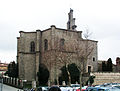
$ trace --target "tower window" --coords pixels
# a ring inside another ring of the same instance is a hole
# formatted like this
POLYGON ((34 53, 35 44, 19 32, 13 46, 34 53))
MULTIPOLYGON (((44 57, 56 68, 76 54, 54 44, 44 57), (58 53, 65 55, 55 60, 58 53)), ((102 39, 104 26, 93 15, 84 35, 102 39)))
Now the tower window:
POLYGON ((45 51, 48 50, 48 40, 46 38, 44 41, 44 49, 45 51))
POLYGON ((30 52, 35 52, 35 44, 33 40, 30 44, 30 52))

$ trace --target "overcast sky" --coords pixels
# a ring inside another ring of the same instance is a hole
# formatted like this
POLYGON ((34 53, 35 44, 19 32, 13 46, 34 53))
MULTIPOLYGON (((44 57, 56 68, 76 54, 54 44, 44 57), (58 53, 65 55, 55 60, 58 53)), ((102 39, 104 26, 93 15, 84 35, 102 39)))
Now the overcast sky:
POLYGON ((115 63, 116 57, 120 57, 120 47, 119 49, 120 44, 119 39, 120 41, 120 36, 119 38, 120 32, 120 0, 0 0, 0 59, 2 62, 6 62, 8 63, 12 61, 16 61, 17 49, 17 41, 16 37, 19 37, 19 31, 36 31, 37 29, 44 30, 48 28, 52 25, 54 25, 58 28, 62 28, 66 29, 66 24, 68 20, 68 13, 71 7, 74 11, 74 18, 76 18, 76 23, 78 32, 79 31, 83 31, 83 34, 87 28, 91 32, 92 32, 90 39, 98 41, 98 59, 101 60, 108 60, 108 58, 112 58, 113 63, 115 63))

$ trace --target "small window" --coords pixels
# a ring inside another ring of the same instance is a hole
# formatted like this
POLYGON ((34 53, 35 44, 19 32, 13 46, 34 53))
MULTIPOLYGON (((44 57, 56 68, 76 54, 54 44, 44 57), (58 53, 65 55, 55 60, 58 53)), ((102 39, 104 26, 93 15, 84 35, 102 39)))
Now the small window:
POLYGON ((95 57, 93 57, 93 61, 95 61, 95 57))
POLYGON ((30 44, 30 52, 35 52, 35 44, 33 40, 30 44))
POLYGON ((44 41, 44 49, 45 51, 48 50, 48 40, 46 38, 44 41))
POLYGON ((91 66, 88 66, 88 73, 92 72, 91 71, 91 66))

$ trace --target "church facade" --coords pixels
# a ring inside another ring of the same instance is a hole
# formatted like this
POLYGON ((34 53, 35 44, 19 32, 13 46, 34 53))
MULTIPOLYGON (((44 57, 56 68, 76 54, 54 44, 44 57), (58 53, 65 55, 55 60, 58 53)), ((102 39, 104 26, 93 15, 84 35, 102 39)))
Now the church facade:
POLYGON ((84 68, 84 71, 87 72, 96 72, 97 70, 97 62, 98 58, 97 49, 97 41, 87 39, 83 39, 82 36, 82 31, 77 31, 76 28, 77 27, 75 24, 75 18, 73 18, 73 10, 69 10, 71 11, 68 14, 68 16, 67 29, 58 28, 54 25, 47 29, 42 31, 41 30, 37 30, 33 32, 30 32, 20 31, 20 37, 17 37, 17 60, 19 68, 19 78, 22 79, 29 81, 32 81, 33 79, 37 81, 37 73, 39 70, 39 66, 40 64, 44 64, 46 66, 50 73, 50 77, 51 81, 54 81, 55 77, 57 79, 56 77, 59 77, 60 73, 61 73, 60 68, 66 65, 66 64, 70 64, 74 63, 77 65, 83 65, 80 67, 84 68), (83 64, 84 62, 84 66, 83 64))

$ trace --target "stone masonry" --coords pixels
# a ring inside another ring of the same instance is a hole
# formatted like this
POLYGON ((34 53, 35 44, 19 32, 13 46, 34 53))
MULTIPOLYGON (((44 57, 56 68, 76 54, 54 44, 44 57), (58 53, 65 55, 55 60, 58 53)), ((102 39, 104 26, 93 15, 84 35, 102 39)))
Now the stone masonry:
POLYGON ((95 72, 91 74, 95 76, 95 79, 93 85, 98 85, 106 83, 120 83, 120 73, 104 72, 95 72))
MULTIPOLYGON (((97 62, 98 58, 97 53, 97 41, 96 41, 85 39, 82 38, 82 31, 78 31, 74 28, 76 28, 75 21, 70 21, 73 19, 69 20, 67 21, 69 22, 67 26, 71 28, 66 29, 58 28, 57 27, 53 25, 49 28, 45 30, 41 31, 42 30, 37 30, 33 32, 28 32, 20 31, 20 37, 17 38, 17 60, 19 67, 19 78, 22 79, 29 81, 32 81, 33 79, 37 81, 37 73, 39 70, 39 66, 41 63, 45 65, 48 69, 50 73, 50 75, 51 81, 55 81, 53 80, 57 77, 55 76, 59 77, 60 73, 60 68, 65 65, 65 61, 67 60, 67 63, 71 64, 72 63, 76 63, 74 64, 78 65, 83 62, 84 62, 84 60, 80 61, 79 62, 78 55, 84 57, 87 52, 91 53, 90 54, 87 58, 87 60, 85 63, 84 67, 86 72, 96 72, 97 70, 97 62)), ((73 10, 70 10, 69 17, 71 17, 73 18, 73 10)))

